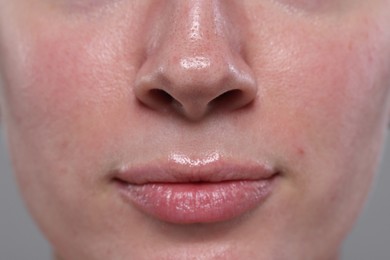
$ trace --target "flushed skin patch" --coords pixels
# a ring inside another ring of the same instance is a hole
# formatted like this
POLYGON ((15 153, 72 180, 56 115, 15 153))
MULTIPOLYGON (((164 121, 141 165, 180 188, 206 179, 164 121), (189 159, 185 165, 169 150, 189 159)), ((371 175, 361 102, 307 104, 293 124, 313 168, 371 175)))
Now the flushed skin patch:
POLYGON ((349 230, 365 198, 375 171, 389 119, 390 53, 389 0, 363 1, 340 0, 324 1, 210 1, 202 0, 180 1, 108 1, 0 0, 0 55, 2 124, 6 128, 16 176, 30 212, 62 259, 188 259, 335 259, 343 239, 349 230), (123 201, 111 179, 111 172, 125 165, 133 166, 158 161, 166 161, 198 168, 210 160, 217 161, 225 158, 255 161, 270 165, 279 172, 278 183, 267 200, 249 214, 225 222, 182 225, 165 223, 123 201))

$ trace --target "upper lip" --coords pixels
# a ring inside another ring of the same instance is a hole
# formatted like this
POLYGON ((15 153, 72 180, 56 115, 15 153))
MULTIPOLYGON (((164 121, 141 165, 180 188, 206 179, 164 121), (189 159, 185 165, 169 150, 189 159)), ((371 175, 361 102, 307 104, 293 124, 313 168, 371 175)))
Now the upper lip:
POLYGON ((257 161, 249 160, 239 160, 231 158, 219 158, 216 160, 211 160, 204 163, 200 160, 195 160, 192 162, 200 162, 193 164, 175 160, 158 160, 147 163, 135 165, 130 164, 120 167, 113 172, 113 179, 122 182, 139 185, 150 183, 185 183, 208 182, 240 181, 243 180, 259 180, 272 178, 278 172, 271 166, 257 161))

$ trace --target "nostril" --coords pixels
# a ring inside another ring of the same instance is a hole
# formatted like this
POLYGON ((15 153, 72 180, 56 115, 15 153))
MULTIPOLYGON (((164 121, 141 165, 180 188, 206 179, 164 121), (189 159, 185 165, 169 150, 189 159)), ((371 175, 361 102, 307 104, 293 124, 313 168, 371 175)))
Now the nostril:
POLYGON ((166 91, 162 89, 156 88, 155 88, 148 91, 146 97, 142 102, 146 105, 156 110, 160 110, 167 111, 172 109, 180 111, 184 110, 183 109, 183 107, 179 100, 176 99, 176 98, 166 91))
POLYGON ((225 92, 220 95, 212 100, 209 104, 209 106, 217 109, 221 107, 225 107, 227 106, 231 107, 235 107, 237 101, 242 100, 244 94, 242 90, 238 89, 234 89, 225 92))
POLYGON ((150 99, 162 105, 168 105, 173 103, 174 102, 174 98, 167 92, 161 89, 152 89, 150 90, 149 91, 149 95, 150 99))

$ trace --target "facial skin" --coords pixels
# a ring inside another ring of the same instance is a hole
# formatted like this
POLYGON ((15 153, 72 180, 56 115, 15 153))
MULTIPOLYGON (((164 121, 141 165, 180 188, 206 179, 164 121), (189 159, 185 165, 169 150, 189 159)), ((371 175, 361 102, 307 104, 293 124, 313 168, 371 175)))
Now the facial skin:
POLYGON ((343 239, 353 223, 364 201, 377 166, 389 119, 390 58, 390 0, 274 0, 185 0, 181 1, 127 0, 0 0, 0 70, 2 78, 1 97, 2 124, 6 129, 17 180, 29 210, 61 259, 276 259, 336 259, 343 239), (255 160, 266 163, 279 171, 273 190, 266 201, 246 215, 224 222, 179 225, 165 222, 148 215, 121 199, 110 175, 114 170, 124 166, 171 160, 179 154, 191 161, 205 162, 211 155, 238 160, 255 160))

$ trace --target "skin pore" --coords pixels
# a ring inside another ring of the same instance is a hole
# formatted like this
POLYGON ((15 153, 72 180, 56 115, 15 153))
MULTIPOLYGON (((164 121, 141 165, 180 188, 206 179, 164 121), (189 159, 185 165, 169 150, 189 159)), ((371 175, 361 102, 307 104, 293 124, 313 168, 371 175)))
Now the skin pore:
POLYGON ((164 0, 0 0, 0 99, 2 124, 6 131, 16 177, 27 206, 36 222, 52 245, 58 259, 264 259, 268 260, 301 259, 336 260, 343 240, 350 229, 365 199, 375 172, 389 121, 390 55, 390 0, 164 0), (251 161, 268 165, 278 173, 269 196, 260 204, 242 216, 220 222, 179 224, 167 222, 150 215, 122 199, 111 176, 120 169, 142 165, 182 164, 180 169, 203 169, 201 165, 232 163, 241 164, 251 161))

